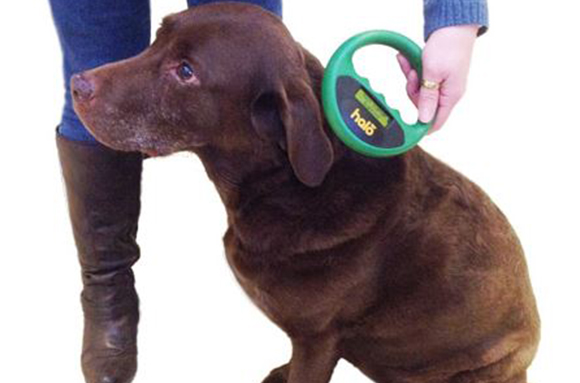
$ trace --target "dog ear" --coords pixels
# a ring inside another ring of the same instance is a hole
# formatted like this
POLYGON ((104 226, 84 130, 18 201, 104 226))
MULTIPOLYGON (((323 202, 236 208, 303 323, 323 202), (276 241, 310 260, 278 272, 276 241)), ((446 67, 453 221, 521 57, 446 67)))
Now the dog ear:
POLYGON ((287 153, 290 163, 297 178, 306 185, 312 187, 320 185, 323 181, 333 162, 334 155, 331 143, 324 131, 321 112, 321 107, 309 83, 300 79, 292 79, 287 86, 278 86, 276 91, 263 92, 252 105, 252 122, 258 134, 263 137, 278 143, 287 153))

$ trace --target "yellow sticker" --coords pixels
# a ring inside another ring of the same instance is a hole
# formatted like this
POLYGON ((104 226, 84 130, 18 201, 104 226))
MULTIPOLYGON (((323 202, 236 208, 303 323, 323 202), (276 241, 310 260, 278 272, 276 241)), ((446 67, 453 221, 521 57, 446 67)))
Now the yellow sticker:
POLYGON ((389 117, 372 99, 362 88, 356 92, 355 96, 356 100, 360 102, 365 108, 383 127, 387 127, 389 122, 389 117))

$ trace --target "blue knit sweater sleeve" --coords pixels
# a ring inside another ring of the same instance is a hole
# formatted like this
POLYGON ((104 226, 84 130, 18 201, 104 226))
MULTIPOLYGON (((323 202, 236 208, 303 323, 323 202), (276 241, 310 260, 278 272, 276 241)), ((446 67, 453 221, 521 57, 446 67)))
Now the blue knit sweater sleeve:
POLYGON ((426 41, 431 33, 440 28, 455 25, 460 25, 475 24, 480 25, 479 35, 483 34, 487 29, 489 24, 487 0, 424 0, 424 15, 425 19, 424 36, 426 41))

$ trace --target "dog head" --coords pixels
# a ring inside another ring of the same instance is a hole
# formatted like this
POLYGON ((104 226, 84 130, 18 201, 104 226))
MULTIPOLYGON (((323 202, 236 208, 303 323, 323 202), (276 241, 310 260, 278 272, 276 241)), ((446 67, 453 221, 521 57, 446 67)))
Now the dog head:
POLYGON ((333 161, 333 148, 324 128, 320 104, 315 91, 323 67, 293 39, 278 17, 256 6, 237 3, 198 6, 165 18, 153 44, 138 56, 75 75, 71 82, 75 111, 97 140, 114 149, 125 151, 140 151, 151 156, 166 155, 182 150, 201 151, 208 148, 219 153, 237 152, 239 162, 264 160, 275 161, 285 158, 299 180, 310 186, 321 184, 333 161))

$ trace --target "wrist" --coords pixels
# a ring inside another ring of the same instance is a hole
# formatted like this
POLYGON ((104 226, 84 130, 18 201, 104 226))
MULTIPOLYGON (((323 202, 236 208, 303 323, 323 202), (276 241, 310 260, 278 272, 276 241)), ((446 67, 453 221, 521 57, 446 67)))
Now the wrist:
POLYGON ((471 42, 472 44, 476 40, 480 26, 475 24, 468 25, 457 25, 440 28, 432 33, 427 41, 428 43, 436 40, 448 42, 464 43, 471 42))

